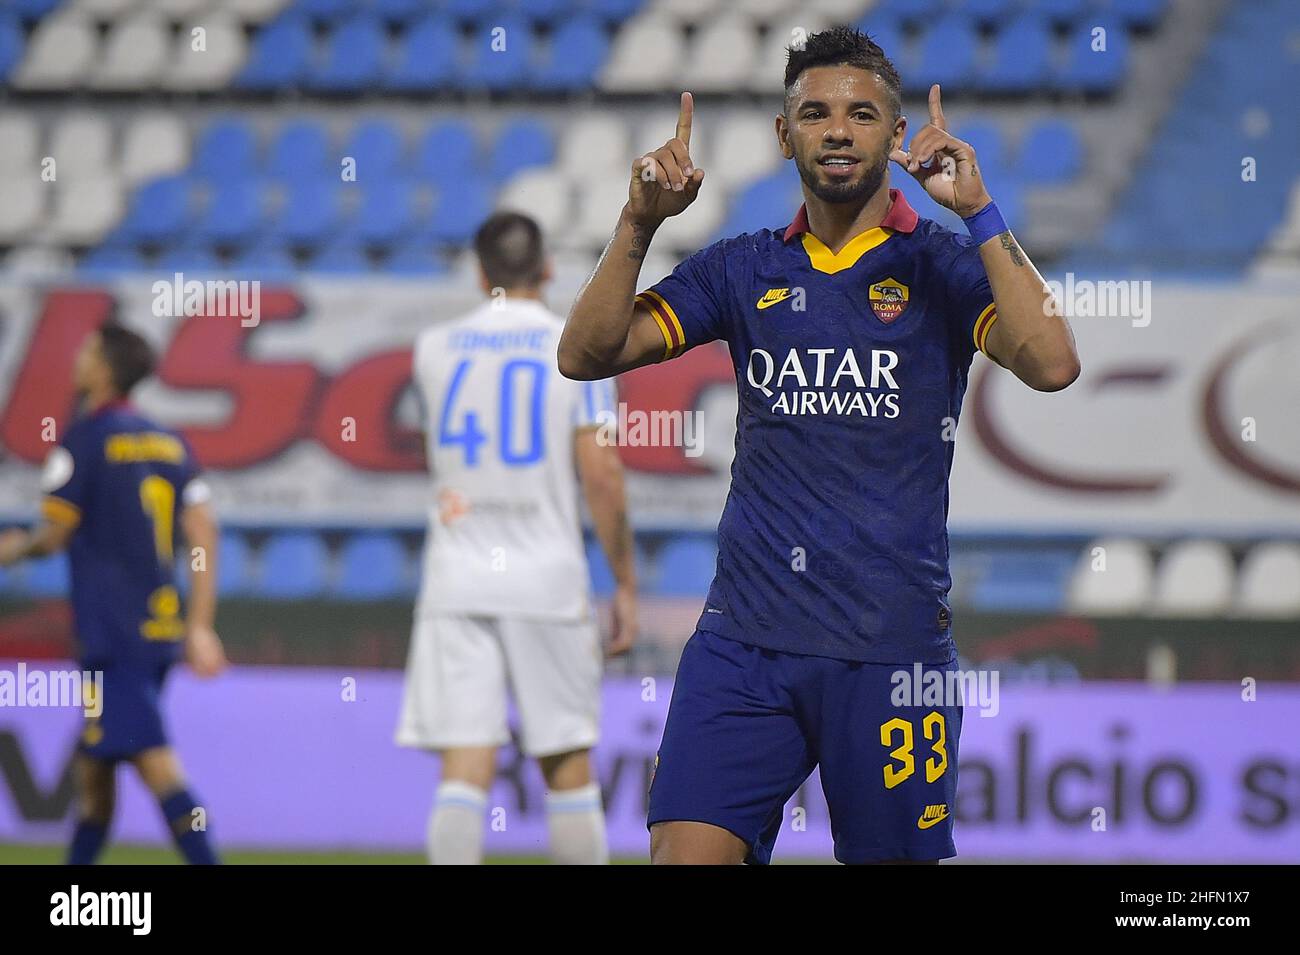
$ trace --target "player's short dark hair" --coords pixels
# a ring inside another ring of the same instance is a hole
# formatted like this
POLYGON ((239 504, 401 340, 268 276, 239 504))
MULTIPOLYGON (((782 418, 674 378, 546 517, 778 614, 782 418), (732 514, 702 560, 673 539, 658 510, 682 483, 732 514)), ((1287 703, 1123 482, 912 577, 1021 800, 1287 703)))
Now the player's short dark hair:
POLYGON ((545 249, 541 229, 535 220, 519 212, 501 211, 490 216, 477 231, 474 241, 474 248, 483 271, 491 286, 505 289, 534 286, 541 282, 545 268, 545 249))
POLYGON ((114 320, 103 323, 99 330, 101 352, 110 370, 114 387, 119 395, 126 396, 142 380, 152 373, 155 362, 154 351, 145 338, 114 320))
POLYGON ((790 46, 787 50, 787 62, 784 78, 784 85, 787 95, 799 76, 811 67, 846 65, 872 72, 878 76, 890 95, 890 103, 895 118, 901 115, 901 79, 894 65, 880 46, 865 33, 853 27, 837 26, 808 36, 802 47, 790 46))

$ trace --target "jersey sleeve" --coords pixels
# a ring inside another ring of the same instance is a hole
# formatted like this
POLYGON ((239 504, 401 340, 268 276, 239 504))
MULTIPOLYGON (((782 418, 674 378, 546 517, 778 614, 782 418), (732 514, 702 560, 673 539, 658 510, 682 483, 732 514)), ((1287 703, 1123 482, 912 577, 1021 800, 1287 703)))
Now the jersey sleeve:
POLYGON ((699 251, 684 260, 667 276, 636 296, 636 300, 648 309, 664 338, 664 359, 673 358, 698 345, 728 337, 727 259, 723 242, 718 242, 699 251))
POLYGON ((580 382, 573 416, 575 428, 596 427, 617 421, 617 393, 614 379, 580 382))
POLYGON ((182 505, 186 507, 206 503, 212 498, 212 492, 210 486, 204 477, 202 468, 188 441, 181 437, 180 439, 185 451, 178 483, 179 498, 182 505))
POLYGON ((63 441, 47 457, 43 467, 40 483, 42 493, 41 514, 47 521, 74 529, 80 524, 89 496, 95 461, 94 450, 85 433, 74 428, 68 432, 63 441))
POLYGON ((947 282, 950 321, 959 344, 968 356, 976 351, 987 352, 985 346, 989 331, 998 318, 990 285, 977 247, 968 236, 952 234, 948 240, 950 246, 945 267, 947 282))

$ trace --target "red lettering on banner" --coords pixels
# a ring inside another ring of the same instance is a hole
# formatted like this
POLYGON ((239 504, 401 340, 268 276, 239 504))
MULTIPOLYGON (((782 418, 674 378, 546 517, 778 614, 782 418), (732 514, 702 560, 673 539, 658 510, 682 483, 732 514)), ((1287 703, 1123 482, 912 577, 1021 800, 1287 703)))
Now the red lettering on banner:
MULTIPOLYGON (((229 419, 219 426, 190 426, 182 429, 203 466, 216 469, 237 469, 259 463, 289 447, 304 434, 319 374, 310 362, 258 362, 249 360, 245 351, 253 328, 245 328, 236 317, 200 316, 189 317, 178 330, 158 370, 158 376, 167 386, 183 389, 216 389, 230 396, 234 407, 229 419)), ((260 327, 270 322, 294 320, 302 316, 302 302, 290 291, 278 290, 262 294, 260 327)))
POLYGON ((52 448, 42 438, 42 418, 50 417, 64 427, 69 423, 76 401, 72 377, 76 354, 85 338, 112 314, 113 297, 101 291, 53 291, 46 296, 42 313, 37 322, 0 423, 0 437, 10 453, 29 463, 40 463, 52 448))
POLYGON ((425 459, 419 430, 399 426, 394 415, 397 404, 412 378, 412 350, 400 349, 370 356, 345 371, 331 382, 322 401, 315 428, 315 438, 336 456, 361 469, 374 471, 397 472, 423 471, 425 467, 425 459), (355 422, 352 440, 344 440, 344 418, 351 418, 355 422))

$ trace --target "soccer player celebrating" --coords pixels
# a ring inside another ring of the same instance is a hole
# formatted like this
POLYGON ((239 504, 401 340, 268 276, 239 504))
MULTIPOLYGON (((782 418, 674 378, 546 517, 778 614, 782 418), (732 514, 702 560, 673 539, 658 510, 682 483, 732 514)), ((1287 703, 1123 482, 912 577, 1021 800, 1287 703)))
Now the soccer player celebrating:
POLYGON ((618 448, 601 437, 601 429, 615 416, 610 382, 573 383, 555 373, 562 319, 545 308, 541 293, 552 272, 538 224, 522 214, 501 211, 482 224, 474 240, 486 301, 465 315, 425 331, 416 342, 413 374, 427 414, 427 451, 434 491, 397 743, 441 753, 441 776, 428 826, 428 856, 434 864, 475 864, 482 861, 485 815, 498 747, 508 741, 507 692, 512 689, 521 724, 521 750, 539 762, 548 789, 545 799, 552 859, 565 864, 602 864, 609 861, 601 795, 589 754, 598 739, 602 663, 599 634, 592 616, 578 505, 579 476, 596 532, 616 578, 610 655, 626 652, 635 640, 635 566, 618 448))
POLYGON ((68 549, 71 568, 71 600, 82 669, 103 674, 102 699, 92 703, 100 715, 86 724, 76 761, 79 818, 67 858, 70 864, 92 864, 106 842, 115 804, 117 763, 129 760, 157 800, 179 850, 190 864, 218 862, 186 784, 179 760, 166 735, 159 698, 168 669, 182 655, 199 676, 214 676, 226 666, 222 645, 214 630, 216 525, 208 503, 210 491, 185 440, 141 415, 126 402, 132 389, 153 370, 151 348, 139 335, 113 322, 88 337, 77 356, 73 377, 85 412, 47 459, 42 479, 44 521, 33 531, 10 529, 0 536, 0 566, 68 549), (188 613, 183 617, 176 587, 174 545, 178 526, 188 546, 203 549, 202 560, 193 560, 188 613))
POLYGON ((948 134, 937 85, 929 93, 930 122, 903 148, 908 121, 901 115, 899 75, 880 47, 856 30, 837 28, 811 36, 787 57, 784 110, 775 120, 776 143, 800 174, 805 202, 788 225, 722 240, 690 256, 662 281, 635 295, 641 262, 658 226, 691 205, 705 177, 689 155, 694 101, 683 93, 676 137, 633 164, 629 196, 609 246, 572 307, 558 354, 562 373, 580 379, 603 377, 669 358, 715 338, 727 341, 737 374, 739 405, 731 490, 720 522, 718 567, 701 617, 681 659, 649 799, 652 861, 659 863, 767 863, 786 802, 817 767, 830 810, 836 857, 844 863, 932 862, 955 854, 952 832, 961 701, 931 706, 891 705, 892 673, 920 664, 925 677, 955 669, 946 524, 952 433, 977 349, 1040 392, 1066 388, 1080 373, 1071 330, 987 192, 972 147, 948 134), (918 179, 932 198, 965 218, 969 239, 921 217, 888 182, 890 160, 918 179))

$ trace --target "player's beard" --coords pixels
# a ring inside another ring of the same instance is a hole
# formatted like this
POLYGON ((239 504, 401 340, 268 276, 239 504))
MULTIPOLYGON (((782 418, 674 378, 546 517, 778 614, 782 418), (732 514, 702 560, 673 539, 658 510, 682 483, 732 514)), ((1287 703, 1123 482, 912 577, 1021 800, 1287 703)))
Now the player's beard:
POLYGON ((883 152, 871 161, 862 177, 846 182, 825 182, 819 178, 817 164, 808 165, 796 154, 795 159, 796 167, 802 180, 815 197, 824 202, 837 204, 859 202, 864 202, 876 193, 884 181, 889 160, 887 152, 883 152))

